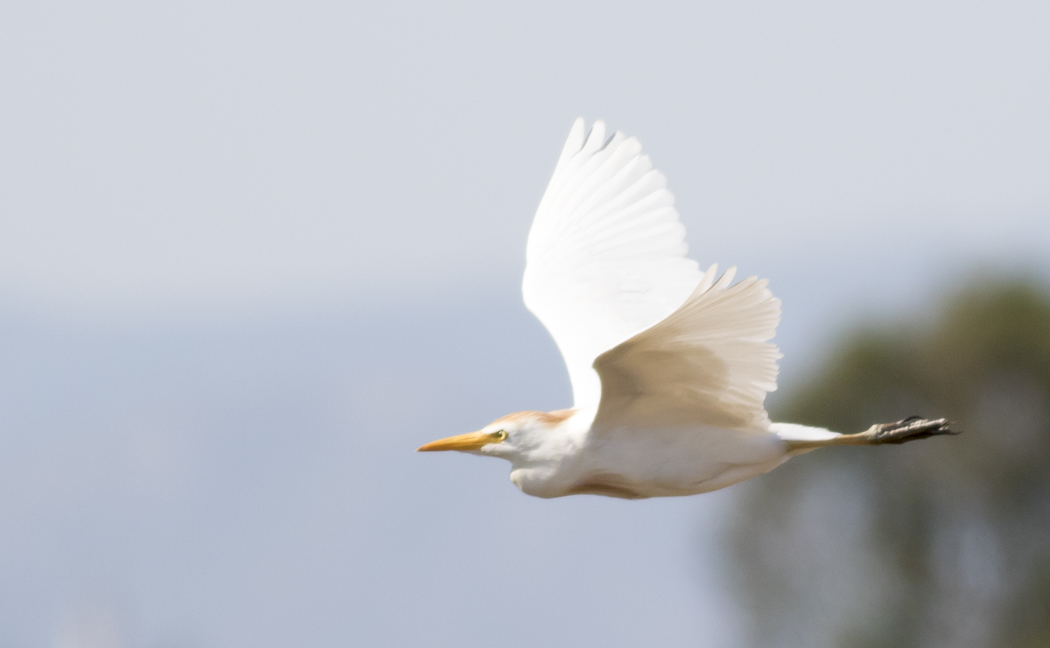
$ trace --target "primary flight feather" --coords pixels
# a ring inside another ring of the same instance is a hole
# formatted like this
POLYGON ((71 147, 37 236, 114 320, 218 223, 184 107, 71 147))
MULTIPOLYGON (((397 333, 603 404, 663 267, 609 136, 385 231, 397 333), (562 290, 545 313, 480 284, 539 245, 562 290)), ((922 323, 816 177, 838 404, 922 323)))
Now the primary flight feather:
POLYGON ((701 493, 718 489, 770 470, 793 456, 822 446, 892 444, 949 432, 947 421, 913 417, 855 434, 840 434, 819 428, 770 422, 763 405, 765 394, 776 389, 778 349, 771 342, 780 317, 780 301, 754 276, 733 285, 734 267, 718 278, 715 265, 703 273, 686 254, 685 234, 664 176, 653 168, 637 139, 616 131, 610 138, 600 120, 587 132, 583 118, 574 123, 538 209, 528 238, 523 289, 524 303, 550 331, 567 365, 573 392, 573 408, 551 412, 525 411, 504 416, 479 431, 425 444, 419 451, 455 450, 505 458, 512 463, 511 480, 527 494, 545 497, 590 493, 631 499, 701 493))

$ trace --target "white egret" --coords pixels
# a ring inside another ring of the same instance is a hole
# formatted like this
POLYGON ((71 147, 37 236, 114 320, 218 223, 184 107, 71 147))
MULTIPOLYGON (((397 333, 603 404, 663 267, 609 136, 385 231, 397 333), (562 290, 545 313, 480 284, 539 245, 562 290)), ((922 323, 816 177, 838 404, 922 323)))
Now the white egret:
POLYGON ((567 363, 575 406, 554 412, 526 411, 506 415, 480 430, 420 446, 419 451, 455 450, 510 460, 511 479, 524 493, 541 497, 593 494, 624 498, 688 495, 716 490, 769 471, 792 456, 825 446, 897 443, 951 432, 945 419, 928 420, 915 417, 850 434, 770 421, 762 403, 767 393, 776 389, 778 350, 771 342, 780 317, 780 301, 754 276, 733 285, 734 267, 718 278, 715 265, 702 273, 696 262, 685 257, 684 232, 663 175, 653 169, 638 140, 616 131, 608 140, 601 120, 586 133, 583 119, 576 120, 537 211, 528 237, 523 288, 524 302, 548 329, 567 363))

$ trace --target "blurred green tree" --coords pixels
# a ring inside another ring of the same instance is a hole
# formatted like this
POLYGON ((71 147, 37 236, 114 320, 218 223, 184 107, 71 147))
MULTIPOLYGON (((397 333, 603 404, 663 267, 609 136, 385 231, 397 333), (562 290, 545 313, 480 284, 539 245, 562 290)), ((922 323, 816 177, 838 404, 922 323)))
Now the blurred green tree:
POLYGON ((747 485, 729 531, 732 572, 743 596, 755 646, 860 648, 949 647, 1033 648, 1050 646, 1050 293, 1032 281, 1002 280, 967 286, 928 317, 906 326, 864 329, 849 336, 823 369, 802 389, 773 412, 774 420, 793 421, 850 433, 912 414, 949 417, 964 434, 891 447, 824 449, 798 458, 747 485))

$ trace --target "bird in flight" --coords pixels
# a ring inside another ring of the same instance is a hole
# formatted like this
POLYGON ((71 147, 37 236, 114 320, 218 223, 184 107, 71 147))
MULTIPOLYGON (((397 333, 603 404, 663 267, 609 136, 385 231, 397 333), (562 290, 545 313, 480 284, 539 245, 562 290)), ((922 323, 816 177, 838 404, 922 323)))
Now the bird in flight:
POLYGON ((947 419, 908 418, 849 435, 797 424, 771 422, 763 405, 766 394, 776 389, 778 350, 771 342, 780 318, 780 301, 767 289, 767 281, 753 277, 734 283, 735 267, 718 277, 716 265, 703 272, 686 254, 685 234, 664 176, 653 168, 637 139, 617 131, 608 138, 604 123, 598 120, 587 133, 583 119, 576 119, 539 206, 527 241, 523 293, 525 304, 550 331, 568 367, 574 407, 550 412, 524 411, 506 415, 478 431, 424 444, 418 451, 458 451, 510 460, 510 480, 528 495, 549 498, 580 493, 632 499, 696 494, 716 490, 769 471, 793 456, 827 446, 896 444, 951 432, 947 419))

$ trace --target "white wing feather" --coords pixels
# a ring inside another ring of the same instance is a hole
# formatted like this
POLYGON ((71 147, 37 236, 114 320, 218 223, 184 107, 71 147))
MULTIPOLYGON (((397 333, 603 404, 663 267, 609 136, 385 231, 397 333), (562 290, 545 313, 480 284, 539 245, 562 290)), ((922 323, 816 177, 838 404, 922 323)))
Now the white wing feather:
POLYGON ((528 238, 523 293, 526 306, 542 321, 556 342, 568 367, 576 408, 596 407, 603 387, 592 365, 598 356, 666 318, 689 297, 702 278, 696 262, 686 258, 685 234, 663 175, 653 169, 638 140, 616 132, 607 142, 604 122, 596 122, 587 136, 582 118, 575 121, 547 189, 541 201, 528 238))
POLYGON ((762 404, 767 393, 776 389, 778 350, 770 341, 780 318, 780 303, 766 287, 767 282, 753 277, 730 286, 736 269, 731 269, 714 283, 716 267, 712 266, 687 301, 669 317, 598 357, 593 365, 601 377, 602 395, 593 428, 596 432, 618 428, 681 427, 711 426, 742 431, 767 432, 770 422, 762 404))

